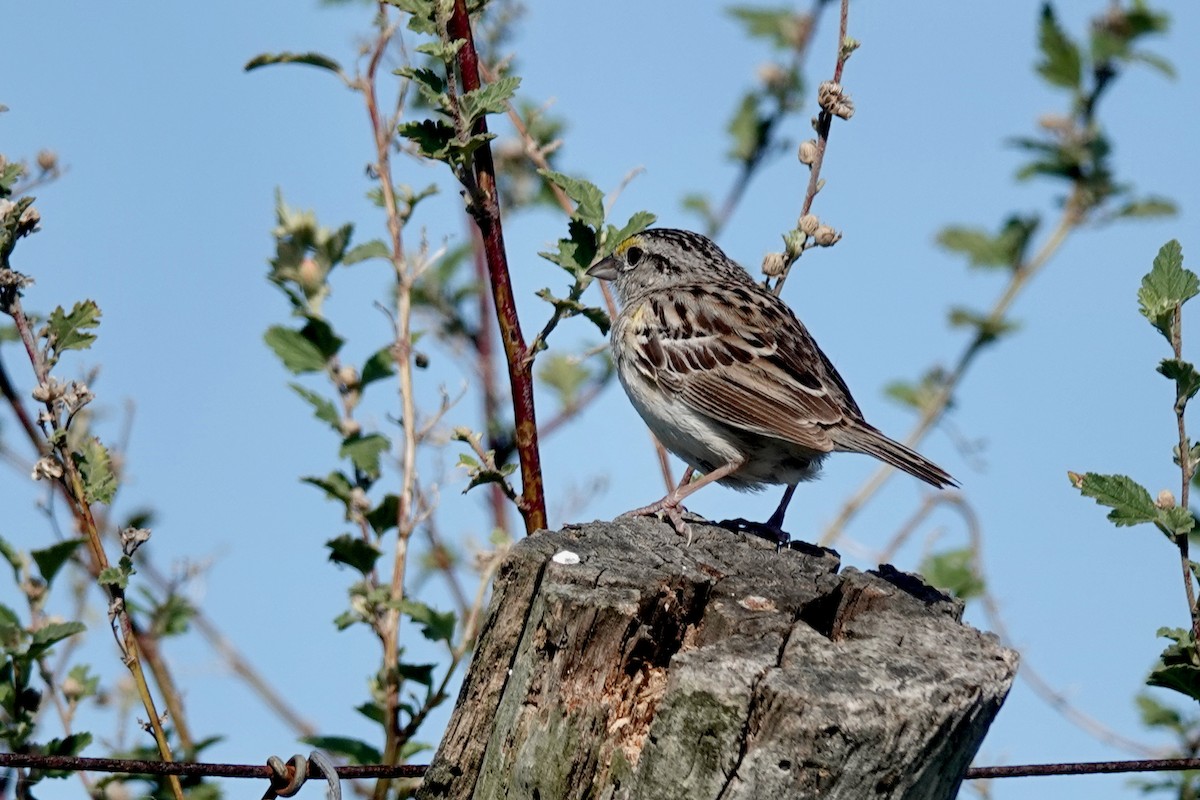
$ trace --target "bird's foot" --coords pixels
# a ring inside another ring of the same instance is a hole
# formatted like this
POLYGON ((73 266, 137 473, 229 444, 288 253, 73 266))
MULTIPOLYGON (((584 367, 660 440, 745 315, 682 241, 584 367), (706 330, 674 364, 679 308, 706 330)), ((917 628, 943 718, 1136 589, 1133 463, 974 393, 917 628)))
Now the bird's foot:
POLYGON ((791 535, 778 524, 773 524, 773 519, 765 523, 756 522, 740 518, 721 521, 720 526, 734 529, 740 532, 745 533, 765 539, 775 544, 777 552, 791 543, 791 535))
POLYGON ((692 539, 692 531, 689 524, 684 520, 682 515, 686 510, 674 492, 659 500, 646 506, 621 514, 620 517, 644 516, 654 516, 661 519, 665 516, 677 533, 686 536, 689 547, 692 539))

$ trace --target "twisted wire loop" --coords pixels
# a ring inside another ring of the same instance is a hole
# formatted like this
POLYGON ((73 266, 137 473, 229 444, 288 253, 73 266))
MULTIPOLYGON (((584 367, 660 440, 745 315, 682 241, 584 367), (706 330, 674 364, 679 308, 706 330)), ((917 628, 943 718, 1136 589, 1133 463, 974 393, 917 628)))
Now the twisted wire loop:
POLYGON ((297 794, 312 772, 321 774, 329 784, 328 796, 333 800, 341 800, 341 786, 337 767, 329 756, 319 751, 313 751, 307 759, 297 753, 286 763, 276 755, 268 758, 267 765, 271 773, 270 784, 263 796, 263 800, 292 797, 297 794))

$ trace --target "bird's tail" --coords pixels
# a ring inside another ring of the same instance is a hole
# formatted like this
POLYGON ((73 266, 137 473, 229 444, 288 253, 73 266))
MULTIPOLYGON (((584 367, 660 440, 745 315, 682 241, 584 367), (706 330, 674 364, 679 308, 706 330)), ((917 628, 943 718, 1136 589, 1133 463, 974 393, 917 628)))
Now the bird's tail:
POLYGON ((875 457, 928 483, 936 488, 957 487, 959 483, 944 470, 907 446, 891 439, 868 424, 860 422, 857 424, 830 431, 837 450, 864 453, 875 457))

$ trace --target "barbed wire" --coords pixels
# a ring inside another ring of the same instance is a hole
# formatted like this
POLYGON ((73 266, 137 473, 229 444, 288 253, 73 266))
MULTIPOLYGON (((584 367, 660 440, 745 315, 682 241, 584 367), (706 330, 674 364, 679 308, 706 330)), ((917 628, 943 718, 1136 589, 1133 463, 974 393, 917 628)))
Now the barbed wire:
MULTIPOLYGON (((253 765, 218 763, 170 762, 141 760, 0 753, 0 768, 29 768, 43 770, 86 771, 148 775, 172 775, 197 777, 253 778, 270 780, 276 776, 273 768, 265 764, 253 765)), ((1180 758, 1095 762, 1071 762, 1002 766, 969 767, 964 777, 968 780, 1022 777, 1128 773, 1135 772, 1200 770, 1200 758, 1180 758)), ((342 765, 336 767, 336 778, 345 780, 364 779, 418 778, 424 777, 429 765, 342 765)), ((326 777, 319 763, 309 760, 308 775, 312 778, 326 777)))
MULTIPOLYGON (((274 777, 274 770, 266 764, 251 765, 222 763, 171 762, 128 759, 120 759, 0 753, 0 768, 10 767, 46 770, 85 771, 150 775, 172 775, 193 777, 259 778, 269 780, 274 777)), ((337 777, 341 779, 417 778, 424 775, 428 765, 372 765, 341 765, 336 767, 337 777)), ((325 775, 320 765, 309 761, 309 777, 322 779, 325 775)))

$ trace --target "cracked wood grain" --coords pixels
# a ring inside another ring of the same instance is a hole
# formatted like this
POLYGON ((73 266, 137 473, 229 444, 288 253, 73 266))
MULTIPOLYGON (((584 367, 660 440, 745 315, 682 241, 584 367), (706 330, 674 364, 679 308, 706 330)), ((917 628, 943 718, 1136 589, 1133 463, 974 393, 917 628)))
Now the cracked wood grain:
POLYGON ((602 798, 606 800, 693 798, 898 798, 928 800, 954 797, 961 778, 1015 677, 1017 655, 961 621, 961 606, 911 576, 887 567, 867 573, 841 567, 836 553, 807 545, 778 553, 765 542, 713 526, 694 523, 690 548, 668 526, 644 518, 536 533, 516 546, 498 575, 488 619, 445 737, 417 796, 424 798, 602 798), (578 564, 557 564, 551 557, 565 549, 580 556, 578 564))

